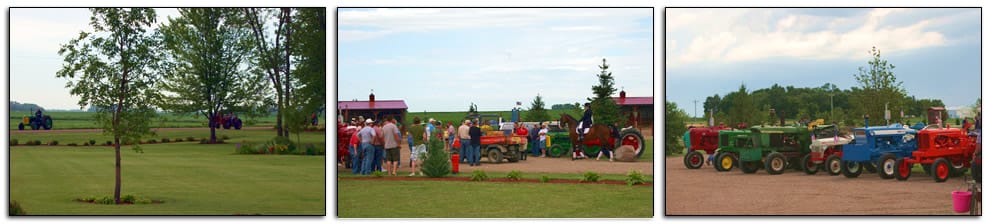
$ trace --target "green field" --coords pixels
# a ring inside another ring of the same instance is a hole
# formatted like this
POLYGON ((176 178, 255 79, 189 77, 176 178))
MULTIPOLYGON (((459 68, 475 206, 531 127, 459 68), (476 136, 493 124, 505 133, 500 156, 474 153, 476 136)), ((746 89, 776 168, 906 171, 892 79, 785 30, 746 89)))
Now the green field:
MULTIPOLYGON (((50 112, 44 111, 43 114, 52 116, 53 124, 53 129, 89 129, 98 128, 93 117, 95 113, 85 112, 50 112)), ((208 127, 207 120, 200 115, 194 116, 181 116, 169 113, 161 113, 161 120, 151 124, 151 127, 170 128, 203 127, 208 127)), ((264 126, 271 127, 276 124, 276 117, 273 113, 266 116, 253 118, 241 116, 240 118, 243 122, 243 126, 264 126)), ((34 112, 20 111, 11 111, 9 118, 9 126, 10 130, 17 130, 24 116, 33 116, 34 112)), ((319 118, 320 123, 325 123, 324 112, 319 118)), ((30 131, 30 127, 26 125, 25 129, 30 131)))
MULTIPOLYGON (((177 143, 143 145, 144 153, 136 153, 128 147, 122 148, 122 193, 166 201, 161 204, 117 205, 101 205, 76 202, 72 199, 87 196, 112 196, 114 180, 114 156, 112 147, 20 146, 10 148, 10 199, 18 201, 29 215, 100 215, 104 214, 147 215, 188 215, 281 214, 325 215, 325 156, 271 155, 234 155, 235 144, 207 145, 185 142, 177 143)), ((247 141, 260 143, 274 136, 273 131, 253 130, 227 133, 233 142, 247 141)), ((301 138, 303 143, 325 142, 325 132, 307 132, 301 138)), ((77 133, 49 133, 37 138, 84 139, 77 133)), ((165 132, 161 135, 183 136, 192 133, 175 133, 165 132)), ((205 136, 208 131, 198 131, 197 136, 205 136)), ((315 144, 321 148, 325 144, 315 144)))
MULTIPOLYGON (((45 144, 53 140, 59 141, 59 145, 66 145, 70 143, 81 145, 91 139, 96 141, 96 143, 101 145, 107 141, 113 141, 111 136, 103 135, 102 132, 81 132, 59 133, 31 132, 24 132, 10 133, 9 139, 13 140, 17 140, 20 145, 24 145, 26 141, 38 140, 45 144)), ((225 141, 229 143, 247 141, 249 142, 262 143, 270 139, 277 134, 273 129, 266 130, 228 130, 216 129, 217 138, 221 138, 224 135, 231 138, 225 141)), ((144 138, 144 141, 154 139, 161 143, 161 138, 167 138, 173 141, 177 138, 184 139, 188 137, 193 137, 197 140, 209 137, 209 132, 206 128, 201 130, 164 130, 158 131, 154 137, 150 137, 144 138)), ((325 132, 304 132, 301 136, 301 143, 312 143, 318 145, 323 145, 326 141, 325 132)), ((298 141, 297 136, 291 133, 291 141, 298 141)))
MULTIPOLYGON (((418 117, 425 121, 429 118, 433 118, 439 121, 451 121, 457 125, 459 125, 465 118, 468 114, 468 112, 463 111, 459 112, 409 112, 407 115, 409 125, 414 117, 418 117)), ((570 110, 547 110, 549 119, 554 120, 558 120, 563 112, 578 118, 582 116, 582 111, 572 109, 570 110)), ((506 121, 511 120, 511 111, 484 111, 479 114, 495 114, 501 116, 506 121)), ((525 122, 523 112, 520 119, 525 122)))
POLYGON ((339 180, 338 185, 338 217, 343 218, 544 218, 649 218, 654 216, 654 187, 641 186, 580 184, 508 183, 475 182, 339 180))

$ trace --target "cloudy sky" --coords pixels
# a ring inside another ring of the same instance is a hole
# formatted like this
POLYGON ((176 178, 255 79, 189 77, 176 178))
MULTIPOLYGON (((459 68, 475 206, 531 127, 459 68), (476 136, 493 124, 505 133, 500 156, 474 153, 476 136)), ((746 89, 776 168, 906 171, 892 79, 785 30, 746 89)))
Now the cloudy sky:
POLYGON ((379 99, 402 99, 406 101, 410 111, 465 111, 472 101, 482 110, 509 110, 520 100, 526 109, 537 94, 542 96, 547 105, 581 102, 592 95, 591 86, 597 83, 598 65, 606 58, 618 88, 622 87, 632 96, 654 96, 654 11, 650 9, 592 9, 490 8, 468 9, 446 8, 431 9, 421 8, 391 9, 340 9, 338 15, 338 100, 343 101, 355 99, 366 100, 371 89, 379 99))
POLYGON ((737 9, 733 8, 701 9, 669 8, 666 12, 666 88, 667 100, 676 103, 690 114, 694 111, 693 100, 699 100, 699 105, 708 96, 736 91, 743 82, 750 89, 766 88, 776 83, 782 86, 817 87, 829 82, 844 90, 857 85, 852 75, 871 58, 866 52, 874 46, 882 51, 882 57, 896 66, 894 72, 909 94, 917 97, 942 99, 946 106, 964 106, 972 104, 981 94, 981 9, 938 9, 920 8, 898 9, 866 9, 844 8, 800 9, 766 8, 762 9, 737 9))
MULTIPOLYGON (((82 31, 92 32, 89 24, 91 13, 87 8, 10 8, 9 15, 10 29, 9 33, 10 49, 10 101, 26 102, 38 104, 47 109, 79 109, 78 103, 79 97, 70 95, 70 89, 66 88, 67 79, 54 77, 56 73, 62 66, 64 58, 57 53, 61 46, 77 36, 82 31)), ((166 23, 169 16, 178 17, 177 9, 172 8, 156 9, 158 24, 166 23)))

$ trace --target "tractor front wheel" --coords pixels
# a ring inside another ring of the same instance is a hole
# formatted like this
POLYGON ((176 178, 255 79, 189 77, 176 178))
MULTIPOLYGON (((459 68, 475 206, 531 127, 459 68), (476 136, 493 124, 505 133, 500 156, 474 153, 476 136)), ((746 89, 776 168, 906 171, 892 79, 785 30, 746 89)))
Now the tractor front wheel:
POLYGON ((685 166, 689 169, 697 169, 702 167, 703 163, 703 158, 702 154, 697 151, 693 151, 689 152, 685 155, 684 160, 685 166))
POLYGON ((561 146, 561 145, 556 144, 554 145, 553 145, 549 148, 547 153, 549 157, 557 158, 567 154, 568 153, 568 149, 561 146))
POLYGON ((18 130, 24 130, 24 125, 23 123, 19 123, 18 128, 18 130))
POLYGON ((841 163, 841 159, 842 158, 837 155, 829 155, 825 162, 827 172, 832 176, 840 174, 842 170, 841 163))
POLYGON ((894 164, 894 177, 899 181, 903 181, 907 180, 910 176, 911 174, 912 164, 906 162, 904 158, 897 158, 894 164))
POLYGON ((777 152, 773 152, 768 154, 766 162, 766 169, 767 173, 771 175, 775 175, 782 174, 787 165, 787 159, 781 154, 777 152))
POLYGON ((731 153, 722 153, 719 157, 716 162, 720 168, 721 169, 720 171, 728 172, 738 164, 738 161, 735 155, 731 153))
POLYGON ((883 179, 889 179, 894 178, 895 164, 897 159, 895 155, 888 153, 884 153, 878 160, 880 165, 879 176, 883 179))
MULTIPOLYGON (((845 161, 842 161, 842 168, 844 169, 842 172, 845 177, 850 178, 855 178, 859 176, 864 168, 862 168, 863 166, 864 165, 859 162, 845 161)), ((864 162, 867 163, 869 162, 864 162)))
POLYGON ((819 167, 818 165, 811 161, 811 156, 812 155, 808 154, 802 158, 801 163, 802 169, 806 174, 810 175, 814 175, 818 171, 819 167))
POLYGON ((948 180, 949 174, 951 170, 951 163, 947 159, 943 158, 936 158, 932 164, 934 181, 939 182, 944 182, 948 180))

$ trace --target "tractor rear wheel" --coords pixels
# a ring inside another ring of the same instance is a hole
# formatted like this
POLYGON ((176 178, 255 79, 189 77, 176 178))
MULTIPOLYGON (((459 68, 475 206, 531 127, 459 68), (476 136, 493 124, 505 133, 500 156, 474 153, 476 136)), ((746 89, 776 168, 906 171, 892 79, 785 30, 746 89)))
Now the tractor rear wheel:
POLYGON ((907 163, 904 158, 897 158, 894 164, 894 177, 899 181, 904 181, 908 179, 910 177, 913 164, 907 163))
POLYGON ((557 158, 567 154, 568 153, 568 149, 561 146, 562 145, 555 144, 550 147, 547 151, 547 156, 557 158))
POLYGON ((773 153, 768 154, 766 161, 765 166, 767 173, 773 175, 782 174, 787 165, 787 160, 781 153, 775 152, 771 152, 773 153))
POLYGON ((492 163, 501 163, 501 162, 503 158, 502 147, 498 146, 492 146, 494 147, 487 148, 487 155, 489 159, 492 163))
POLYGON ((879 175, 882 179, 889 179, 894 178, 895 164, 897 159, 895 155, 890 153, 886 153, 881 155, 878 161, 880 166, 879 175))
POLYGON ((233 125, 235 129, 236 130, 240 130, 242 127, 242 120, 238 118, 237 118, 233 120, 233 125))
POLYGON ((841 159, 842 158, 837 155, 829 155, 825 162, 827 172, 831 175, 838 175, 841 173, 842 169, 841 163, 841 159))
POLYGON ((47 115, 46 114, 43 118, 42 122, 42 126, 45 130, 49 130, 52 129, 53 125, 53 122, 51 117, 47 115))
POLYGON ((739 161, 734 154, 730 153, 721 153, 719 157, 716 162, 720 168, 721 169, 720 171, 728 172, 729 171, 739 164, 739 161))
MULTIPOLYGON (((842 161, 842 168, 843 168, 842 172, 845 177, 850 178, 855 178, 859 176, 862 172, 863 168, 863 164, 859 163, 861 162, 842 161)), ((865 162, 863 163, 867 163, 869 162, 865 162)))
POLYGON ((745 173, 749 174, 756 173, 759 168, 760 162, 761 161, 752 161, 748 162, 741 162, 740 165, 741 170, 745 173))
POLYGON ((808 154, 804 156, 803 157, 801 161, 801 167, 804 172, 809 175, 813 175, 818 172, 819 167, 820 166, 811 161, 811 156, 812 155, 808 154))
POLYGON ((943 158, 936 158, 932 164, 933 172, 933 177, 936 182, 944 182, 948 180, 949 174, 951 170, 951 163, 947 159, 943 158))
POLYGON ((702 154, 697 151, 691 151, 686 154, 684 158, 684 161, 686 168, 691 169, 697 169, 701 168, 704 163, 702 154))
POLYGON ((640 158, 643 154, 645 150, 645 140, 642 134, 636 128, 631 128, 626 130, 621 131, 620 135, 620 139, 616 143, 616 148, 623 145, 627 145, 633 147, 637 158, 640 158))

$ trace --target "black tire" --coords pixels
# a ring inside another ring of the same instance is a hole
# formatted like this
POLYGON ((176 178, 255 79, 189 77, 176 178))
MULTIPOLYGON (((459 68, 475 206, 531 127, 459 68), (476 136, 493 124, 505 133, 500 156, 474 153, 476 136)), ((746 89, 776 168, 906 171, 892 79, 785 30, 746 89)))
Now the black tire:
POLYGON ((35 119, 31 119, 31 121, 30 126, 32 130, 36 130, 40 129, 39 121, 38 121, 35 119))
POLYGON ((53 122, 51 117, 47 115, 43 116, 42 125, 45 130, 49 130, 52 129, 53 125, 53 122))
POLYGON ((517 162, 522 158, 521 153, 519 150, 519 146, 511 146, 508 152, 508 154, 507 161, 512 162, 517 162))
POLYGON ((622 146, 625 141, 627 144, 636 143, 636 146, 634 146, 636 153, 636 157, 639 158, 644 154, 646 147, 646 142, 642 134, 638 130, 634 128, 630 128, 620 132, 620 139, 614 143, 618 146, 622 146))
POLYGON ((861 165, 862 163, 864 169, 869 173, 875 173, 879 170, 877 170, 877 166, 875 163, 869 162, 861 162, 861 165))
POLYGON ((697 169, 701 168, 704 163, 703 157, 702 154, 697 151, 691 151, 686 154, 684 158, 684 161, 686 168, 691 169, 697 169))
POLYGON ((18 128, 18 130, 24 130, 24 125, 23 123, 19 123, 18 128))
MULTIPOLYGON (((863 164, 856 162, 842 161, 841 166, 842 164, 842 173, 845 177, 850 178, 855 178, 859 176, 863 171, 863 164)), ((869 162, 864 162, 867 163, 869 162)))
POLYGON ((723 171, 721 166, 720 165, 720 161, 723 154, 719 153, 721 154, 712 154, 714 155, 712 161, 713 159, 713 165, 714 169, 718 172, 722 172, 723 171))
POLYGON ((944 158, 936 158, 932 164, 933 172, 933 177, 936 182, 944 182, 948 180, 949 174, 951 171, 951 162, 944 158))
POLYGON ((564 156, 562 155, 566 155, 569 151, 568 149, 562 147, 561 145, 556 144, 554 145, 553 145, 548 149, 546 153, 549 154, 546 156, 551 157, 558 158, 564 156))
POLYGON ((878 160, 879 169, 878 172, 879 176, 883 179, 889 179, 894 178, 895 169, 895 165, 897 157, 893 154, 889 153, 883 153, 878 160))
POLYGON ((904 181, 911 177, 913 164, 908 163, 904 161, 904 158, 898 158, 895 160, 894 167, 894 177, 899 181, 904 181))
POLYGON ((818 172, 820 165, 816 164, 811 161, 811 154, 805 154, 801 160, 801 167, 804 172, 808 175, 813 175, 818 172))
POLYGON ((826 171, 827 171, 829 175, 835 176, 836 175, 840 175, 842 171, 841 157, 837 155, 831 155, 826 158, 825 163, 826 171))
POLYGON ((968 167, 965 167, 965 165, 961 163, 957 163, 959 164, 953 162, 951 167, 952 167, 951 171, 950 172, 950 177, 959 177, 963 176, 968 169, 968 167))
POLYGON ((740 162, 740 169, 744 172, 742 173, 751 174, 756 173, 759 168, 760 162, 758 161, 753 161, 749 162, 740 162))
POLYGON ((720 168, 721 169, 720 171, 726 172, 730 171, 734 168, 740 164, 739 161, 735 155, 731 153, 724 153, 717 157, 719 157, 716 162, 720 168), (728 164, 724 164, 724 161, 728 162, 728 164))
MULTIPOLYGON (((787 158, 787 168, 791 168, 797 171, 803 171, 803 166, 801 161, 802 159, 802 157, 794 157, 790 158, 787 158)), ((809 154, 804 154, 807 155, 809 154)))
POLYGON ((503 158, 502 147, 500 146, 493 146, 489 148, 487 148, 487 155, 489 159, 492 163, 501 163, 504 157, 503 158))
POLYGON ((787 166, 788 162, 786 158, 781 154, 777 152, 773 152, 768 154, 765 162, 764 167, 768 174, 773 175, 783 174, 784 170, 787 166))

